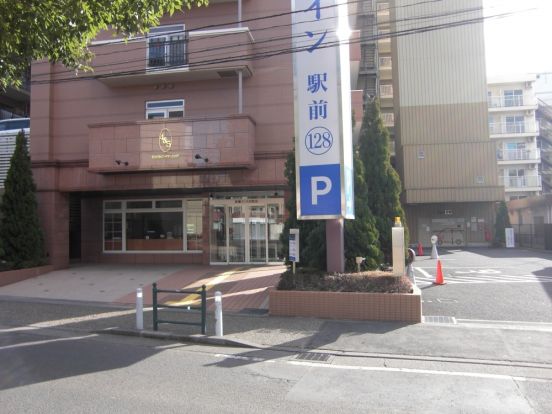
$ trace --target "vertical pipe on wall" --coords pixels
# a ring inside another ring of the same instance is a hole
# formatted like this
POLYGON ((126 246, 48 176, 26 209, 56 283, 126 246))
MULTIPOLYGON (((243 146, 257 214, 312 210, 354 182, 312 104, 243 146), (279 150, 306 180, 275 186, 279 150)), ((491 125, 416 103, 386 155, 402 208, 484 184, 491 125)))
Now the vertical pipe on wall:
POLYGON ((238 113, 241 114, 243 113, 243 71, 239 69, 238 74, 238 113))
POLYGON ((238 0, 238 27, 242 27, 242 0, 238 0))

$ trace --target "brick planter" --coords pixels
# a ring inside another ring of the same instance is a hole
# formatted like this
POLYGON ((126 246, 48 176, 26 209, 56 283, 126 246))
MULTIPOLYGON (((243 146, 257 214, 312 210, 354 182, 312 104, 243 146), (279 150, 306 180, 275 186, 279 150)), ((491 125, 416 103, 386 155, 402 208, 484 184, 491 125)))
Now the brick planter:
POLYGON ((422 319, 421 298, 421 291, 414 286, 414 293, 410 294, 339 292, 302 291, 288 291, 272 289, 269 293, 269 314, 275 316, 293 316, 314 317, 334 319, 402 321, 420 323, 422 319))
POLYGON ((54 270, 54 265, 45 265, 45 266, 23 269, 12 270, 8 271, 0 272, 0 287, 21 281, 30 278, 38 276, 49 272, 54 270))

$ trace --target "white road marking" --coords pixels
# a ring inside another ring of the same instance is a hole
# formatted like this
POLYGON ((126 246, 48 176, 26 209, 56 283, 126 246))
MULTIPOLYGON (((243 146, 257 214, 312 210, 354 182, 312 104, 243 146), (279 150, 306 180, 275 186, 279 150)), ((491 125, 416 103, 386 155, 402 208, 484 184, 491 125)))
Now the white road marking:
POLYGON ((76 337, 58 338, 46 340, 33 341, 14 344, 0 347, 0 351, 11 349, 37 345, 41 345, 58 342, 79 340, 91 338, 97 336, 97 334, 90 334, 92 335, 80 336, 76 337))
MULTIPOLYGON (((552 379, 536 378, 520 376, 514 376, 498 374, 492 374, 476 372, 450 371, 444 371, 406 368, 384 367, 362 366, 357 366, 321 363, 303 361, 289 360, 283 360, 282 363, 298 366, 302 366, 323 369, 329 369, 359 371, 384 372, 394 372, 412 374, 420 374, 440 376, 449 376, 492 379, 512 381, 544 383, 552 383, 552 379)), ((227 359, 235 359, 262 363, 266 362, 273 363, 277 361, 255 357, 248 357, 236 355, 222 354, 215 354, 215 357, 227 359)))
MULTIPOLYGON (((552 283, 552 275, 535 275, 531 274, 517 275, 511 275, 503 274, 499 271, 488 268, 480 269, 472 267, 463 269, 472 269, 468 271, 449 271, 452 269, 447 267, 443 270, 445 282, 452 284, 479 284, 502 283, 552 283)), ((422 275, 415 278, 418 285, 431 285, 436 277, 426 271, 424 267, 413 267, 422 275)))

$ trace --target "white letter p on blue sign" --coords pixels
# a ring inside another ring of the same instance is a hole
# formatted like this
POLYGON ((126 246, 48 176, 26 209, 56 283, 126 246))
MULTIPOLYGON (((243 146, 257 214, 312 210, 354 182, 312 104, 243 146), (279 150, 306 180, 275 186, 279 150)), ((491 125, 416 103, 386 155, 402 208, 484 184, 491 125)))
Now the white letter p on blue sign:
POLYGON ((325 176, 318 176, 316 177, 311 177, 311 201, 313 206, 318 205, 318 197, 321 196, 326 195, 330 192, 332 188, 332 184, 330 178, 325 176), (318 183, 322 183, 324 185, 321 187, 319 187, 318 183))

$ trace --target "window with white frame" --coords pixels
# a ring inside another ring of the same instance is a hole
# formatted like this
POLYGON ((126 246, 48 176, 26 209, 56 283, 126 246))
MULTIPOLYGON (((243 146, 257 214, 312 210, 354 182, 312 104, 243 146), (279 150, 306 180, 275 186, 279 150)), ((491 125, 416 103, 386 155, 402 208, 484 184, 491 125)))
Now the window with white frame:
POLYGON ((505 90, 504 93, 504 106, 508 107, 515 106, 523 106, 523 90, 519 89, 515 89, 517 90, 505 90))
POLYGON ((182 66, 187 64, 187 45, 185 29, 185 25, 168 25, 151 28, 147 36, 148 48, 147 47, 148 55, 147 60, 148 64, 148 68, 172 68, 182 66))
POLYGON ((184 100, 180 100, 154 101, 150 101, 146 102, 146 119, 173 118, 180 118, 184 116, 184 100))
POLYGON ((158 200, 105 201, 103 214, 104 228, 104 252, 198 252, 202 250, 203 234, 203 204, 202 200, 163 199, 158 200))

